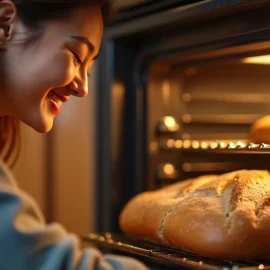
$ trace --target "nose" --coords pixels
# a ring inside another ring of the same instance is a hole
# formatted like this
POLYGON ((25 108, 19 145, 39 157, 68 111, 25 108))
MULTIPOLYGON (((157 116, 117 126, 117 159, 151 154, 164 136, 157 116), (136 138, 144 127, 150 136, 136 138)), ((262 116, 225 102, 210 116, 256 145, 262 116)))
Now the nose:
POLYGON ((84 97, 87 96, 88 92, 88 81, 87 76, 84 76, 84 78, 81 78, 77 76, 72 80, 73 81, 69 83, 68 88, 72 93, 72 95, 80 97, 84 97))

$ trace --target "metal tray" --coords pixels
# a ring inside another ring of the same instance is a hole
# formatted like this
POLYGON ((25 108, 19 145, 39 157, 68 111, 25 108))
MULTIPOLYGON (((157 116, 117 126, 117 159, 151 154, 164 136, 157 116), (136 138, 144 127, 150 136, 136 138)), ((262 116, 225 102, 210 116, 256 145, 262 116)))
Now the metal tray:
POLYGON ((89 233, 82 236, 82 239, 87 242, 93 244, 99 248, 107 248, 114 251, 121 251, 129 254, 147 258, 157 263, 174 266, 181 269, 190 269, 213 270, 255 270, 261 269, 270 270, 270 257, 258 261, 252 260, 239 261, 219 260, 215 260, 210 258, 202 257, 192 253, 182 250, 170 248, 144 241, 132 238, 119 234, 103 233, 99 234, 89 233))

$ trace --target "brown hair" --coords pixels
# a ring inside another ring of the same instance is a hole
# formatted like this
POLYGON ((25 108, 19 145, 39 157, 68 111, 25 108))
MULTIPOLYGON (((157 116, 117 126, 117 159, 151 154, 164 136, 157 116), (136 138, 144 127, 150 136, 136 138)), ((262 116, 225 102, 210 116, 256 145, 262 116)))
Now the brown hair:
MULTIPOLYGON (((44 22, 56 19, 60 19, 66 17, 74 10, 83 6, 96 5, 100 5, 102 9, 103 15, 105 22, 110 16, 110 10, 109 5, 111 1, 107 0, 12 0, 15 4, 17 8, 19 16, 22 22, 34 34, 25 41, 27 43, 37 39, 42 33, 43 28, 42 27, 44 22)), ((8 162, 11 167, 15 164, 19 155, 21 142, 20 129, 20 121, 10 116, 2 116, 0 119, 0 155, 5 162, 8 162)))
POLYGON ((6 162, 10 161, 12 157, 12 161, 10 164, 11 168, 14 165, 17 160, 20 148, 20 144, 21 140, 20 135, 20 124, 18 120, 13 118, 9 116, 4 116, 0 117, 0 154, 4 161, 6 162))

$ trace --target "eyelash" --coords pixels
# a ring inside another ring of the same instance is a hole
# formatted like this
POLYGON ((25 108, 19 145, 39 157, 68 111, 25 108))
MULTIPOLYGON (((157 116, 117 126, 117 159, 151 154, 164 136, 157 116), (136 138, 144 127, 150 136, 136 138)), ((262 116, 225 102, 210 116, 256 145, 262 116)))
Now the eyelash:
POLYGON ((82 61, 78 54, 71 50, 72 53, 74 57, 74 61, 76 65, 81 65, 82 63, 82 61))
MULTIPOLYGON (((78 54, 73 51, 71 51, 74 57, 75 62, 76 64, 81 65, 82 64, 82 60, 80 58, 78 54)), ((91 75, 88 71, 87 76, 90 77, 91 77, 91 75)))

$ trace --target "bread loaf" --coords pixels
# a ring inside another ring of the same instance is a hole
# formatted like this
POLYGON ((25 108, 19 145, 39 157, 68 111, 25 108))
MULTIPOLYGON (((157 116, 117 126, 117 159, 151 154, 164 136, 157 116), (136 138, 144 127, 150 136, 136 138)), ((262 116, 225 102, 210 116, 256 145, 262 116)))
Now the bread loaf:
POLYGON ((204 176, 180 182, 155 191, 150 191, 139 194, 130 200, 121 212, 119 220, 121 229, 128 235, 150 240, 167 246, 185 249, 203 256, 222 259, 255 259, 270 256, 270 175, 268 171, 246 170, 241 170, 217 176, 213 175, 204 176))
POLYGON ((260 144, 261 143, 270 144, 270 115, 268 115, 261 118, 254 122, 254 123, 251 127, 249 133, 249 138, 251 142, 260 144))

